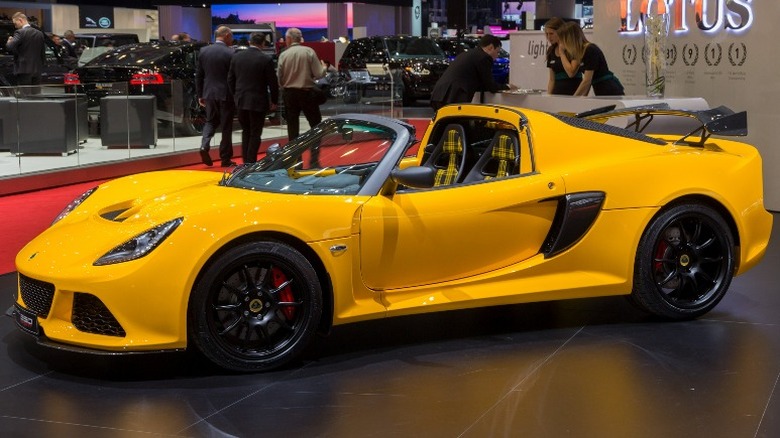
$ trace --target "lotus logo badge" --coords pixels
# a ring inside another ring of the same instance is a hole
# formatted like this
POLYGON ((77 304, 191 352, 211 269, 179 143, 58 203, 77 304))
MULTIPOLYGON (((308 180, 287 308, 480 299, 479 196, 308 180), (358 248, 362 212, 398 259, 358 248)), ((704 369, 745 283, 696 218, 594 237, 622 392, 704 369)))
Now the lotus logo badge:
POLYGON ((680 258, 679 261, 680 265, 684 267, 688 266, 689 265, 691 261, 689 256, 687 254, 683 254, 680 258))
POLYGON ((249 304, 249 309, 253 312, 257 313, 261 311, 263 307, 263 303, 262 300, 258 299, 253 299, 249 304))

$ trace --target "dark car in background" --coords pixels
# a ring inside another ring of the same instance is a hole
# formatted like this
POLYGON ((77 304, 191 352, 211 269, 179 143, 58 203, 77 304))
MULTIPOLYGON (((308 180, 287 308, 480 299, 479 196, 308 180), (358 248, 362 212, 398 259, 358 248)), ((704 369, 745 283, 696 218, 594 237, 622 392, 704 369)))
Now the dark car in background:
POLYGON ((116 48, 95 58, 86 64, 76 69, 64 81, 71 91, 86 93, 89 106, 93 112, 100 107, 100 99, 107 96, 118 95, 152 95, 156 97, 156 118, 160 121, 173 122, 178 131, 184 135, 196 135, 201 132, 204 121, 204 110, 198 103, 195 80, 199 50, 208 44, 203 42, 162 42, 132 44, 116 48))
POLYGON ((77 43, 80 47, 87 48, 106 46, 110 45, 114 47, 124 46, 123 45, 139 43, 139 38, 137 34, 133 33, 79 33, 75 35, 77 43))
MULTIPOLYGON (((41 84, 62 84, 64 75, 76 66, 77 59, 64 56, 63 50, 54 43, 49 36, 44 33, 45 47, 45 59, 41 79, 41 84)), ((0 86, 11 86, 16 85, 16 81, 14 73, 14 55, 7 51, 5 46, 9 36, 14 35, 15 29, 12 21, 8 20, 0 20, 0 86)))
POLYGON ((391 88, 394 98, 400 97, 405 105, 411 104, 417 99, 429 99, 435 84, 449 64, 448 58, 443 51, 432 39, 413 36, 376 36, 356 39, 349 43, 340 59, 338 69, 350 77, 350 86, 345 99, 358 100, 363 97, 380 96, 391 96, 391 88))
POLYGON ((135 44, 140 42, 137 34, 133 33, 109 33, 104 32, 100 33, 81 33, 75 34, 76 40, 76 49, 79 56, 79 65, 83 65, 98 56, 114 48, 130 44, 135 44))
MULTIPOLYGON (((480 48, 479 44, 480 40, 479 37, 462 37, 460 38, 438 38, 436 41, 444 51, 451 61, 459 54, 469 50, 480 48)), ((500 49, 498 58, 493 62, 493 77, 497 84, 507 84, 509 81, 509 71, 510 61, 509 54, 504 48, 500 49)))

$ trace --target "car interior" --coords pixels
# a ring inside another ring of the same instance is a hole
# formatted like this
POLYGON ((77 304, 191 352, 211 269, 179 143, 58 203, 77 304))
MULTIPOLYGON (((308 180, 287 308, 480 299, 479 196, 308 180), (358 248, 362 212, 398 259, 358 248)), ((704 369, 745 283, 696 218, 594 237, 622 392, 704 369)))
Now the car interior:
MULTIPOLYGON (((529 172, 531 168, 530 163, 521 170, 521 145, 527 149, 516 129, 510 125, 502 122, 474 119, 464 120, 454 119, 438 131, 433 133, 422 160, 422 166, 432 168, 435 173, 434 188, 459 183, 471 183, 516 175, 529 172)), ((527 128, 520 133, 527 137, 527 128)))

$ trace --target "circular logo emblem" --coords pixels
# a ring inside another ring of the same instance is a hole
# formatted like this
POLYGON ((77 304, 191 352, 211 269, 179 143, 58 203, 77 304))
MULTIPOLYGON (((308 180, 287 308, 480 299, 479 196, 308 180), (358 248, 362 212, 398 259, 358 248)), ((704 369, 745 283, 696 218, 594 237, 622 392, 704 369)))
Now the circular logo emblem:
POLYGON ((708 43, 705 47, 705 51, 704 53, 705 57, 705 61, 708 66, 718 66, 721 61, 722 55, 723 50, 721 44, 717 43, 708 43))
POLYGON ((728 59, 732 66, 741 66, 745 63, 747 56, 747 48, 745 43, 730 43, 728 50, 728 59))
POLYGON ((687 43, 683 46, 682 57, 683 62, 687 66, 695 66, 698 60, 699 56, 699 47, 695 44, 691 44, 687 43))
POLYGON ((249 304, 249 308, 252 312, 256 313, 260 312, 263 308, 263 304, 262 300, 258 299, 253 299, 249 304))
POLYGON ((677 48, 676 44, 671 44, 671 48, 667 49, 667 64, 670 66, 674 66, 675 63, 677 59, 677 48))
POLYGON ((633 44, 627 44, 623 46, 622 55, 623 61, 625 65, 632 65, 636 62, 637 56, 637 47, 633 44))
POLYGON ((683 254, 680 258, 679 261, 681 266, 685 267, 689 265, 691 261, 689 256, 687 254, 683 254))
POLYGON ((101 17, 98 21, 98 25, 102 28, 107 28, 111 27, 111 20, 107 17, 101 17))
POLYGON ((414 18, 416 19, 420 19, 421 15, 421 7, 418 5, 414 7, 414 18))

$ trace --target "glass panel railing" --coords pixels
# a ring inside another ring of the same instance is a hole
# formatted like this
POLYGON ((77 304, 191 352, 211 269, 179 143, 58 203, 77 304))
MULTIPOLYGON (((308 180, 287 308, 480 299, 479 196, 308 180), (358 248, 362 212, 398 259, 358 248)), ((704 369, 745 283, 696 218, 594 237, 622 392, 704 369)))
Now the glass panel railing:
MULTIPOLYGON (((0 178, 144 158, 157 155, 187 154, 174 163, 198 163, 206 110, 199 105, 192 81, 176 80, 152 84, 126 80, 113 82, 106 80, 65 85, 20 86, 0 87, 0 178)), ((343 113, 370 113, 396 118, 404 118, 404 93, 403 82, 398 74, 369 75, 365 78, 334 77, 323 87, 329 97, 320 107, 323 119, 343 113)), ((288 124, 281 96, 278 110, 268 114, 262 137, 261 154, 270 143, 287 144, 288 124)), ((240 158, 241 126, 237 119, 233 123, 232 144, 236 145, 234 159, 240 158)), ((211 142, 211 156, 217 162, 221 135, 218 129, 211 142)), ((306 132, 311 127, 302 113, 299 119, 300 133, 306 132)), ((415 105, 425 105, 426 101, 412 103, 412 115, 415 105)))
POLYGON ((18 120, 18 110, 16 92, 16 87, 0 87, 0 178, 19 175, 21 172, 21 168, 19 156, 16 152, 19 147, 18 120))

